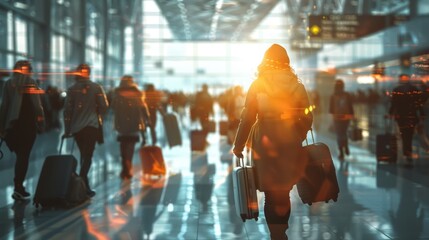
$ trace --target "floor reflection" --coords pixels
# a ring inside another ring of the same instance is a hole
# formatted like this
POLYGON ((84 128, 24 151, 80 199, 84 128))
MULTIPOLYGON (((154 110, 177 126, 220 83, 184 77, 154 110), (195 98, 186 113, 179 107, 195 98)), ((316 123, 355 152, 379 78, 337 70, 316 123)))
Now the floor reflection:
MULTIPOLYGON (((178 239, 188 240, 193 239, 268 239, 268 231, 263 213, 264 195, 259 193, 260 216, 259 220, 242 222, 236 214, 233 198, 231 175, 231 148, 226 138, 215 133, 208 136, 209 146, 205 152, 191 152, 188 133, 184 130, 183 147, 163 148, 163 153, 168 169, 168 174, 162 178, 143 178, 137 151, 134 160, 134 177, 129 181, 121 181, 119 177, 120 169, 119 146, 114 136, 107 137, 104 145, 97 146, 89 179, 98 194, 91 201, 72 209, 35 209, 31 201, 23 202, 13 202, 10 197, 13 189, 13 161, 0 161, 0 174, 2 178, 0 185, 0 239, 157 239, 161 240, 178 239)), ((351 147, 351 154, 343 163, 333 156, 341 192, 337 202, 315 204, 311 206, 303 205, 295 190, 291 191, 292 213, 288 235, 292 239, 429 239, 429 221, 428 217, 429 201, 429 181, 426 173, 429 172, 429 156, 421 152, 414 169, 403 169, 400 164, 376 164, 374 154, 364 146, 371 146, 372 142, 352 142, 351 147)), ((33 194, 43 161, 47 155, 57 154, 59 132, 52 132, 38 137, 26 181, 28 188, 33 194)), ((317 141, 325 142, 331 148, 334 155, 336 143, 327 130, 324 132, 316 132, 317 141)), ((64 152, 69 152, 72 145, 68 142, 64 152)), ((73 153, 77 158, 79 154, 76 149, 73 153)), ((324 131, 321 124, 319 130, 324 131)))

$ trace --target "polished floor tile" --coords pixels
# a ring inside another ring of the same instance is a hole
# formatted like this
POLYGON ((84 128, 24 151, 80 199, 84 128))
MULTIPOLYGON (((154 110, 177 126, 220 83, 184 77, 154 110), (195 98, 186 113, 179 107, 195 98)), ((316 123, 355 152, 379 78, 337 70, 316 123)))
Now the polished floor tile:
MULTIPOLYGON (((170 148, 166 144, 160 131, 160 142, 169 173, 163 178, 146 178, 142 175, 137 151, 134 160, 134 177, 129 181, 121 181, 119 177, 120 163, 118 143, 114 140, 115 136, 106 134, 107 138, 105 144, 97 146, 89 179, 97 194, 92 200, 72 209, 36 209, 31 202, 14 202, 11 197, 13 189, 13 158, 8 151, 0 163, 1 180, 0 185, 0 239, 166 239, 270 239, 263 211, 264 198, 263 193, 259 193, 260 216, 258 221, 251 220, 244 223, 237 217, 231 196, 229 176, 231 171, 227 164, 222 164, 220 159, 229 157, 230 146, 226 144, 226 139, 215 133, 208 136, 209 145, 205 153, 191 153, 188 136, 189 124, 183 124, 183 146, 170 148), (202 172, 190 171, 192 162, 204 161, 204 157, 209 163, 216 165, 216 173, 210 178, 201 176, 202 172), (207 204, 202 204, 199 199, 208 199, 207 204)), ((421 239, 429 239, 429 156, 417 148, 418 156, 415 160, 415 168, 403 168, 401 158, 397 164, 387 165, 377 165, 373 151, 374 142, 370 138, 365 141, 351 144, 351 155, 342 163, 336 158, 335 141, 329 132, 315 131, 316 140, 328 143, 333 156, 341 192, 337 202, 319 203, 310 206, 302 204, 295 188, 291 191, 292 210, 288 235, 290 239, 371 239, 400 239, 404 240, 421 239)), ((44 159, 47 155, 56 154, 59 143, 59 132, 50 132, 38 136, 32 155, 26 182, 27 188, 33 195, 44 159)), ((68 141, 63 152, 70 152, 72 143, 68 141)), ((74 148, 73 154, 78 157, 78 150, 74 148)))

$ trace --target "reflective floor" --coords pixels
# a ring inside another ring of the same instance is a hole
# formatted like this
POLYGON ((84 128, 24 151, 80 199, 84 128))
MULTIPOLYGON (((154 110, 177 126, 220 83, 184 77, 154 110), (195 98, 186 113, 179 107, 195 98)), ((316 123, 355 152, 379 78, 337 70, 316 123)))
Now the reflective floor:
MULTIPOLYGON (((91 171, 91 183, 97 193, 91 201, 73 209, 65 210, 46 210, 36 209, 31 202, 14 202, 11 197, 13 189, 13 157, 5 150, 5 157, 0 162, 0 239, 223 239, 270 239, 263 212, 264 196, 259 194, 260 217, 257 221, 251 220, 244 223, 236 217, 231 195, 229 177, 230 169, 227 164, 221 163, 220 159, 228 157, 229 146, 226 142, 226 138, 214 133, 209 135, 208 140, 209 144, 206 153, 191 153, 188 132, 192 126, 188 123, 184 123, 183 128, 184 141, 182 146, 170 148, 164 144, 162 133, 160 137, 168 172, 167 177, 150 179, 142 177, 137 151, 134 160, 134 176, 131 181, 122 182, 119 178, 120 165, 119 156, 119 146, 113 134, 108 134, 112 126, 106 126, 106 143, 97 146, 91 171), (208 162, 216 165, 216 171, 212 182, 190 171, 191 160, 196 160, 208 157, 208 162), (206 197, 210 200, 206 206, 196 199, 197 194, 199 199, 206 197)), ((310 206, 302 204, 295 189, 291 192, 292 212, 288 233, 289 239, 405 239, 429 239, 429 155, 423 153, 416 157, 414 169, 402 167, 401 158, 396 165, 376 165, 374 154, 368 150, 373 145, 371 141, 352 143, 350 156, 342 163, 338 162, 334 139, 330 133, 316 130, 316 140, 328 144, 334 159, 341 191, 337 202, 315 204, 310 206)), ((39 136, 33 149, 31 163, 25 184, 30 193, 34 193, 41 167, 45 156, 56 153, 60 131, 52 131, 39 136)), ((78 149, 73 153, 78 156, 78 149)), ((326 128, 321 124, 320 129, 326 128)))

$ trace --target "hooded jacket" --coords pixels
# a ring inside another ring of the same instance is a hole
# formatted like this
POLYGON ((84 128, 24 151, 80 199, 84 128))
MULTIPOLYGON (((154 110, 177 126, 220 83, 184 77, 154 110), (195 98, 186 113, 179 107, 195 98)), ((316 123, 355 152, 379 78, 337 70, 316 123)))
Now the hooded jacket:
POLYGON ((108 106, 107 99, 103 89, 99 84, 93 82, 88 79, 78 78, 75 83, 67 90, 67 94, 64 111, 64 118, 65 134, 70 135, 74 134, 86 127, 90 127, 99 128, 101 117, 106 113, 108 106))
POLYGON ((14 73, 13 77, 6 82, 4 89, 2 102, 0 108, 0 136, 5 138, 6 131, 12 127, 13 122, 19 118, 24 93, 28 93, 30 97, 31 102, 36 118, 33 122, 38 122, 39 127, 43 127, 44 120, 44 116, 43 109, 40 98, 40 94, 43 92, 37 87, 36 82, 32 78, 27 75, 22 74, 18 73, 14 73))
POLYGON ((302 165, 298 166, 295 161, 300 153, 301 145, 306 136, 307 131, 311 128, 312 118, 308 97, 304 85, 299 82, 296 75, 289 69, 270 69, 260 73, 258 78, 252 83, 248 91, 244 108, 242 112, 239 126, 234 144, 234 151, 242 151, 247 144, 252 149, 252 157, 253 163, 256 168, 258 189, 262 191, 273 189, 289 189, 303 173, 302 165))
POLYGON ((112 108, 114 112, 115 122, 115 128, 121 136, 137 136, 139 132, 145 130, 146 125, 149 121, 149 114, 147 106, 144 100, 144 94, 140 91, 135 83, 131 81, 122 81, 119 87, 115 89, 112 101, 112 108))

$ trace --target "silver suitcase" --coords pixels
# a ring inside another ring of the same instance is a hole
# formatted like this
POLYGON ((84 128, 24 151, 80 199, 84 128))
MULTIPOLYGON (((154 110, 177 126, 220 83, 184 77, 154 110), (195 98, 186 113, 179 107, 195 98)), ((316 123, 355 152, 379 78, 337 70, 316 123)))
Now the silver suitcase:
MULTIPOLYGON (((254 172, 252 166, 245 166, 244 163, 234 168, 233 173, 233 179, 234 201, 237 214, 245 223, 246 219, 253 219, 258 220, 259 213, 259 209, 255 181, 255 177, 254 172)), ((241 159, 242 160, 238 162, 245 162, 241 159)))

